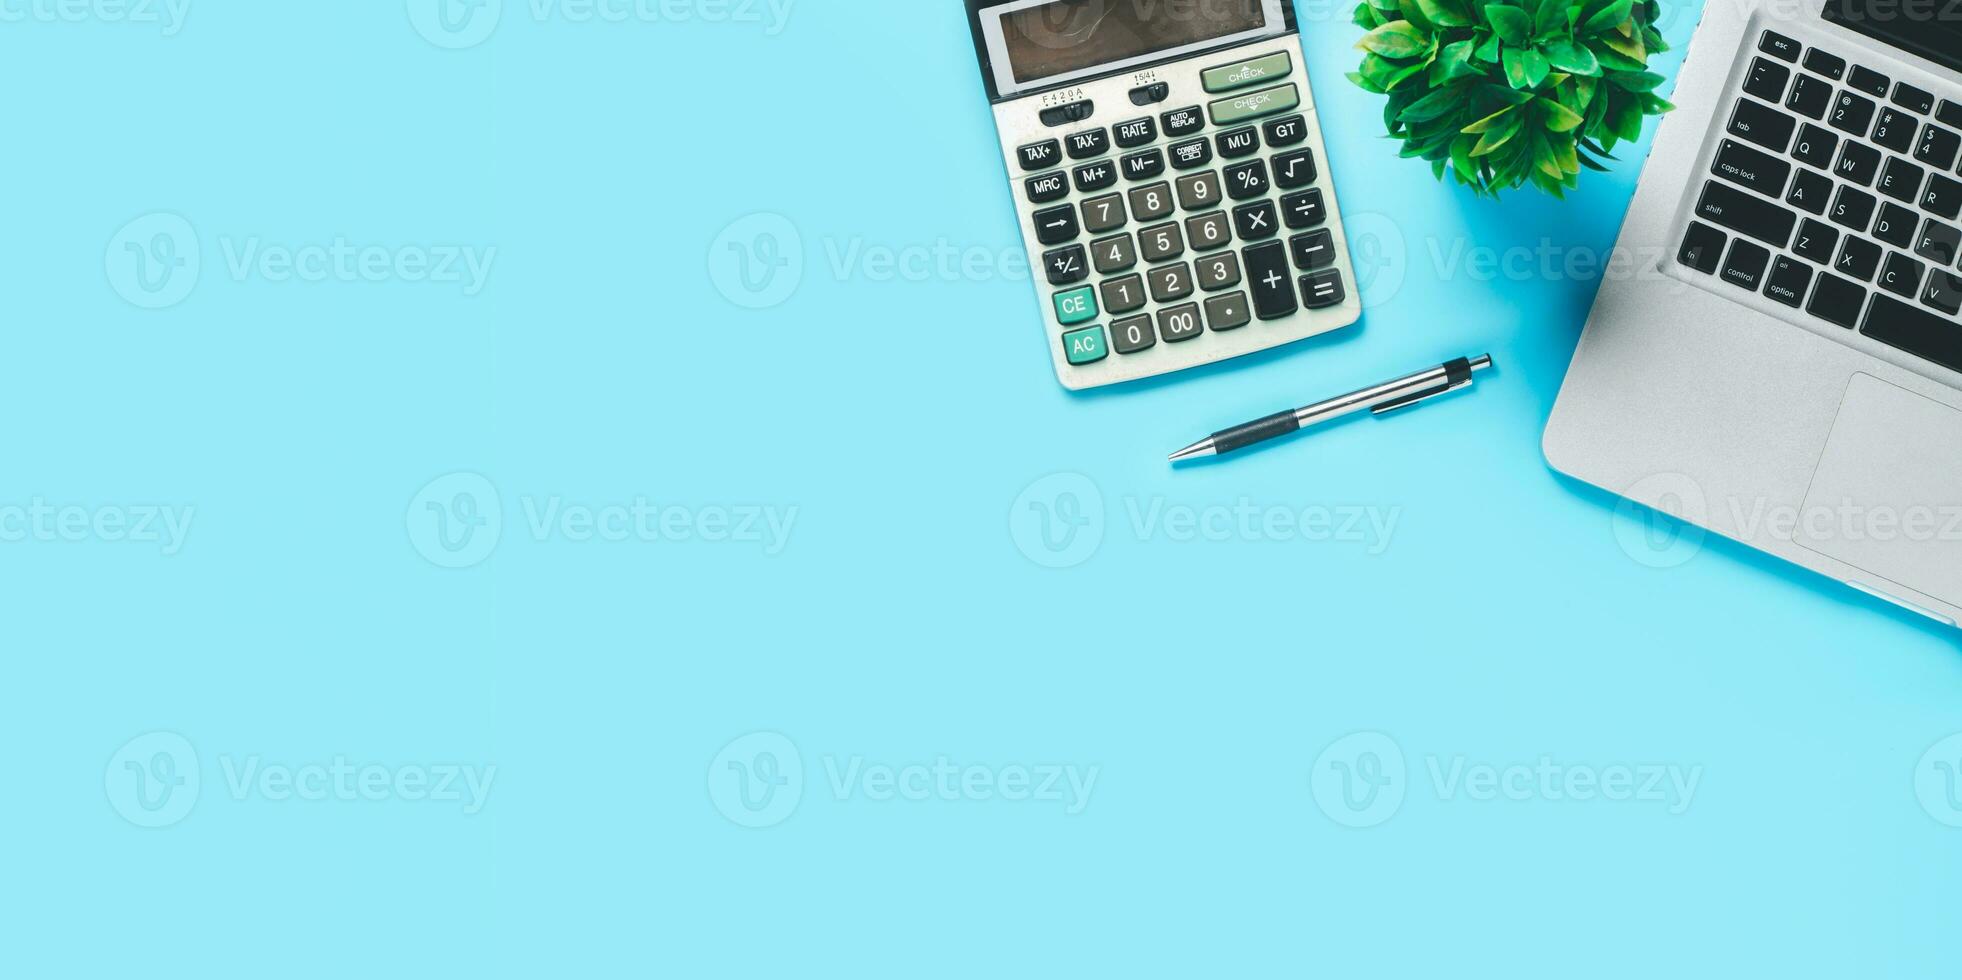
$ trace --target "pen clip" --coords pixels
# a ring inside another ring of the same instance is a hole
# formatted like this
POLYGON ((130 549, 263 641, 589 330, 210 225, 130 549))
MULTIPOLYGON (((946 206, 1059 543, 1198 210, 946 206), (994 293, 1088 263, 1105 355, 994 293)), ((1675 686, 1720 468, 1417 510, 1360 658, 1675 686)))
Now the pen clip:
POLYGON ((1387 402, 1371 408, 1372 414, 1380 416, 1402 409, 1412 407, 1423 402, 1472 386, 1474 382, 1468 378, 1462 381, 1444 385, 1387 402))

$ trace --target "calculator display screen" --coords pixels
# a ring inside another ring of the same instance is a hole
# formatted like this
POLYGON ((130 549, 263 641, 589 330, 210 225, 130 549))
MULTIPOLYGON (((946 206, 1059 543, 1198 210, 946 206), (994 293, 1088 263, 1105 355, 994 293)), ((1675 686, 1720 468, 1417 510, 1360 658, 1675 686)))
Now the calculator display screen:
POLYGON ((1001 17, 1002 36, 1015 80, 1021 84, 1264 28, 1268 17, 1260 0, 1052 0, 1012 10, 1001 17))
POLYGON ((1827 19, 1962 72, 1962 5, 1946 0, 1828 0, 1824 14, 1827 19))

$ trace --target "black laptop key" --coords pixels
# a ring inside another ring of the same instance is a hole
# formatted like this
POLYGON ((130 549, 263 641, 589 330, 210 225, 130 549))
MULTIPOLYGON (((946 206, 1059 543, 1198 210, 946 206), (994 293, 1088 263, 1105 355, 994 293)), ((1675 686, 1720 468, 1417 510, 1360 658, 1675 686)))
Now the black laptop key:
POLYGON ((1243 251, 1245 278, 1252 292, 1256 316, 1262 320, 1274 320, 1295 314, 1299 308, 1293 271, 1289 267, 1288 247, 1284 242, 1276 240, 1247 247, 1243 251))
POLYGON ((1914 244, 1920 220, 1916 212, 1896 204, 1888 203, 1882 206, 1879 217, 1871 232, 1884 243, 1905 250, 1914 244))
POLYGON ((1847 65, 1845 59, 1816 48, 1807 54, 1804 64, 1806 69, 1836 81, 1842 79, 1847 65))
POLYGON ((1771 270, 1763 293, 1775 301, 1796 309, 1803 303, 1813 274, 1809 266, 1789 257, 1780 255, 1773 260, 1771 270))
POLYGON ((1832 109, 1829 122, 1832 127, 1851 134, 1864 137, 1868 131, 1877 107, 1875 103, 1855 93, 1848 91, 1840 94, 1832 109))
POLYGON ((1938 269, 1929 277, 1920 300, 1925 304, 1950 315, 1962 313, 1962 277, 1942 269, 1938 269))
POLYGON ((1767 30, 1762 34, 1758 50, 1787 62, 1796 63, 1803 49, 1802 45, 1798 41, 1773 31, 1767 30))
POLYGON ((1786 202, 1815 215, 1824 215, 1830 202, 1834 186, 1830 179, 1813 171, 1800 168, 1786 197, 1786 202))
POLYGON ((1773 61, 1760 57, 1754 59, 1744 86, 1745 92, 1769 102, 1777 103, 1783 100, 1786 86, 1791 77, 1791 70, 1773 61))
POLYGON ((1819 169, 1826 169, 1831 163, 1838 146, 1839 137, 1825 129, 1806 123, 1801 127, 1797 141, 1792 148, 1792 155, 1802 162, 1819 169))
POLYGON ((1831 84, 1809 75, 1802 75, 1793 86, 1790 95, 1785 104, 1789 108, 1815 120, 1822 118, 1832 103, 1834 88, 1831 84))
POLYGON ((1702 193, 1695 212, 1697 216, 1737 232, 1781 248, 1786 245, 1797 218, 1795 212, 1726 184, 1709 180, 1702 193))
POLYGON ((1831 211, 1831 221, 1856 231, 1864 231, 1869 227, 1878 202, 1874 196, 1850 187, 1841 187, 1831 211))
POLYGON ((1896 104, 1922 115, 1930 114, 1934 109, 1935 95, 1905 82, 1896 83, 1891 100, 1896 104))
POLYGON ((1889 158, 1886 163, 1876 184, 1876 189, 1883 195, 1905 203, 1913 203, 1919 198, 1922 181, 1926 174, 1922 168, 1901 158, 1889 158))
POLYGON ((1885 98, 1891 86, 1891 79, 1887 76, 1863 66, 1855 66, 1852 70, 1848 83, 1854 89, 1876 98, 1885 98))
POLYGON ((1871 184, 1879 169, 1883 156, 1879 151, 1868 145, 1849 140, 1843 144, 1839 158, 1834 168, 1835 176, 1864 187, 1871 184))
POLYGON ((1784 153, 1798 124, 1793 117, 1751 99, 1739 99, 1728 125, 1728 131, 1732 134, 1778 153, 1784 153))
POLYGON ((1953 370, 1962 371, 1962 328, 1954 322, 1927 310, 1885 295, 1877 295, 1861 327, 1861 333, 1912 355, 1926 359, 1953 370))
POLYGON ((1858 324, 1860 315, 1866 299, 1866 290, 1857 284, 1828 273, 1821 273, 1807 308, 1808 312, 1841 327, 1852 329, 1858 324))
POLYGON ((1754 292, 1760 288, 1771 254, 1769 249, 1748 240, 1740 238, 1733 241, 1723 263, 1720 278, 1729 283, 1754 292))
POLYGON ((1705 274, 1716 274, 1728 239, 1724 233, 1707 225, 1692 221, 1678 256, 1679 263, 1705 274))
POLYGON ((1879 285, 1883 290, 1911 299, 1917 296, 1926 265, 1899 252, 1888 255, 1879 277, 1879 285))
POLYGON ((1793 251, 1806 260, 1822 266, 1831 264, 1841 233, 1828 225, 1807 218, 1800 227, 1792 244, 1793 251))
POLYGON ((1962 230, 1937 220, 1928 219, 1923 226, 1914 250, 1920 256, 1942 266, 1953 265, 1962 254, 1962 230))
POLYGON ((1962 104, 1948 100, 1944 100, 1939 103, 1935 114, 1938 121, 1952 128, 1962 129, 1962 104))
POLYGON ((1921 205, 1924 209, 1945 219, 1953 220, 1962 214, 1962 183, 1940 174, 1931 177, 1921 199, 1921 205))
POLYGON ((1955 164, 1958 154, 1962 149, 1962 135, 1929 122, 1924 127, 1914 152, 1916 159, 1938 170, 1946 170, 1955 164))
POLYGON ((1845 236, 1838 256, 1833 265, 1835 271, 1863 282, 1870 281, 1878 270, 1884 251, 1879 245, 1856 236, 1845 236))
POLYGON ((1889 107, 1881 110, 1871 137, 1874 142, 1895 153, 1906 154, 1914 147, 1919 130, 1919 120, 1899 109, 1889 107))
POLYGON ((1719 152, 1712 166, 1713 174, 1771 197, 1781 196, 1792 168, 1790 164, 1781 159, 1741 143, 1727 139, 1722 141, 1719 152))

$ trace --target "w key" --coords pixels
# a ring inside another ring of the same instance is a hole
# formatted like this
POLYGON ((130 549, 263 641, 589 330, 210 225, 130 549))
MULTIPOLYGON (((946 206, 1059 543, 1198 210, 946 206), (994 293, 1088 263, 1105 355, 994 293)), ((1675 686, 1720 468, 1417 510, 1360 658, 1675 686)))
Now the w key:
POLYGON ((1713 173, 1732 182, 1775 198, 1781 196, 1791 172, 1791 164, 1739 142, 1725 139, 1712 166, 1713 173))

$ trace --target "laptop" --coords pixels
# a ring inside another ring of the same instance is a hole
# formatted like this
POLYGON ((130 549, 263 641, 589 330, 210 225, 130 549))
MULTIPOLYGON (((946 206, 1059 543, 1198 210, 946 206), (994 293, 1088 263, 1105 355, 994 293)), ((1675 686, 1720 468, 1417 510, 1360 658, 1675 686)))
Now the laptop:
POLYGON ((1553 468, 1646 506, 1818 572, 1952 626, 1962 619, 1962 4, 1951 0, 1709 0, 1673 97, 1679 110, 1664 119, 1617 246, 1637 272, 1604 281, 1543 439, 1553 468))

